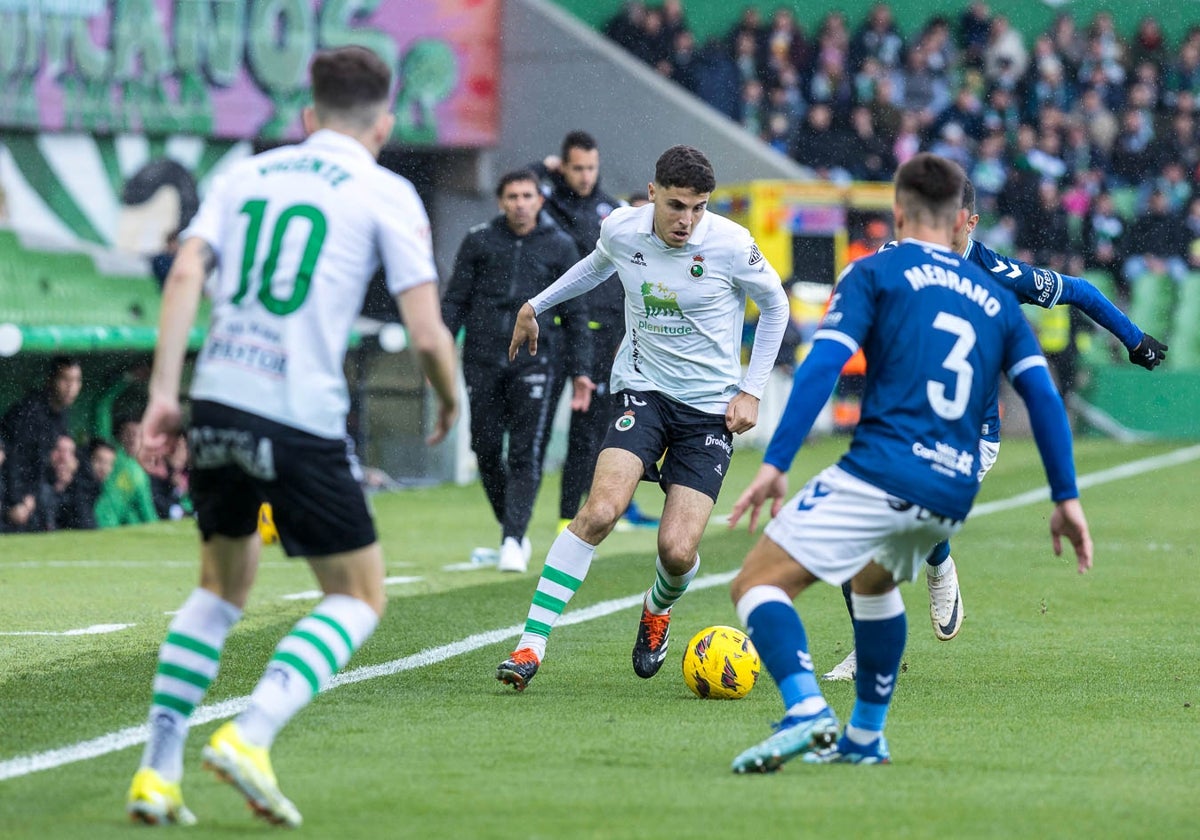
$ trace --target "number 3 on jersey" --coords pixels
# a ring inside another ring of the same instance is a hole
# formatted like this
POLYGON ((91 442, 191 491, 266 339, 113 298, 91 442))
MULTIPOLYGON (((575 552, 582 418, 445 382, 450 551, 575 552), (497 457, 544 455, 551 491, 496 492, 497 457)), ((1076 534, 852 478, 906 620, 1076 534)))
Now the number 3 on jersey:
MULTIPOLYGON (((298 204, 287 207, 280 213, 270 234, 269 247, 262 264, 257 298, 268 311, 279 316, 290 315, 302 306, 309 292, 314 269, 326 236, 327 224, 324 214, 313 205, 298 204), (297 220, 308 226, 308 234, 300 257, 290 295, 286 299, 276 295, 273 287, 281 250, 290 225, 297 220)), ((239 306, 250 291, 252 273, 256 262, 267 204, 263 199, 247 200, 239 212, 249 217, 242 259, 239 287, 231 302, 239 306)))
POLYGON ((961 418, 966 410, 975 373, 967 358, 976 343, 977 337, 971 322, 945 312, 939 312, 933 322, 933 328, 955 335, 957 339, 941 366, 956 375, 953 388, 954 400, 946 399, 946 384, 932 379, 927 381, 927 397, 932 408, 939 417, 952 421, 961 418))

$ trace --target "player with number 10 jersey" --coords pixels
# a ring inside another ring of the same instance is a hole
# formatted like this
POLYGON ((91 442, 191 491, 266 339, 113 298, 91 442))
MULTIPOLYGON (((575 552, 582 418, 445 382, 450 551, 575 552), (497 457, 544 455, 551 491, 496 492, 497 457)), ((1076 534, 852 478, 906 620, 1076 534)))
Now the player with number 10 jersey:
POLYGON ((358 316, 370 277, 382 264, 392 296, 421 284, 437 282, 426 212, 410 182, 380 166, 361 144, 334 131, 320 130, 301 144, 279 148, 240 162, 214 186, 182 238, 199 237, 210 245, 221 268, 207 291, 213 302, 212 326, 197 362, 191 397, 216 401, 325 438, 342 438, 349 401, 342 365, 353 321, 358 316), (319 258, 320 283, 313 282, 319 258))

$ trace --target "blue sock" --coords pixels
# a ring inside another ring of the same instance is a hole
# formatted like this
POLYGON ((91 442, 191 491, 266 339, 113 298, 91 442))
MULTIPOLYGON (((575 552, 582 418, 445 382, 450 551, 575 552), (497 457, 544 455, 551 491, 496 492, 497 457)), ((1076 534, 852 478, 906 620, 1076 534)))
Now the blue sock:
POLYGON ((907 620, 899 590, 894 589, 882 595, 853 595, 855 640, 857 652, 856 701, 849 723, 855 730, 882 733, 901 662, 907 634, 907 620))
POLYGON ((950 544, 949 540, 943 540, 935 545, 927 557, 926 560, 927 565, 931 567, 936 567, 946 560, 951 554, 950 544))
MULTIPOLYGON (((793 605, 782 590, 772 586, 754 586, 737 602, 738 611, 763 663, 779 688, 785 709, 789 709, 809 699, 822 697, 814 672, 804 627, 793 605)), ((820 708, 825 705, 822 698, 820 708)))

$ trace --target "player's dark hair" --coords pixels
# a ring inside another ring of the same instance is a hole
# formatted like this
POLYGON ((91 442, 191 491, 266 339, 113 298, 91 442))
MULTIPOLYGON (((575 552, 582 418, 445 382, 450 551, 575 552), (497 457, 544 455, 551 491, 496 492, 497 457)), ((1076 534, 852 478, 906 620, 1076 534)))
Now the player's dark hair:
POLYGON ((598 145, 594 137, 585 131, 579 130, 569 132, 563 139, 561 151, 561 159, 564 164, 567 160, 572 149, 579 149, 588 152, 598 149, 598 145))
POLYGON ((317 52, 310 65, 313 103, 319 119, 323 121, 333 120, 346 122, 356 127, 366 128, 371 125, 387 102, 392 80, 392 70, 374 51, 361 46, 351 45, 317 52))
POLYGON ((952 223, 963 203, 965 175, 959 166, 946 158, 930 153, 918 153, 900 167, 895 176, 896 201, 909 213, 939 224, 952 223))
POLYGON ((102 438, 97 438, 92 441, 89 448, 89 457, 96 452, 103 449, 106 449, 115 453, 116 449, 115 445, 106 439, 102 438))
POLYGON ((663 188, 677 187, 690 189, 697 193, 711 193, 715 188, 716 184, 714 171, 707 157, 697 149, 684 145, 676 145, 663 152, 656 164, 654 179, 655 184, 663 188))
POLYGON ((976 195, 974 186, 969 177, 964 177, 964 181, 962 197, 962 207, 968 210, 968 216, 972 216, 976 214, 976 195))
POLYGON ((537 175, 530 169, 526 168, 508 172, 501 176, 496 188, 496 197, 501 198, 505 190, 508 185, 517 182, 528 181, 533 183, 535 191, 540 193, 540 181, 537 175))

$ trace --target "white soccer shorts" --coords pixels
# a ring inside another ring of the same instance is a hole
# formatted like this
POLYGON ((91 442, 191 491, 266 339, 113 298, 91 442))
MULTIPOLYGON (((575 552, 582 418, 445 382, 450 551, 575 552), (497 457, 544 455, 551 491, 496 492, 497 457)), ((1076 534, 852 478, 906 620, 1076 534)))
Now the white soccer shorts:
POLYGON ((890 571, 897 582, 914 580, 925 566, 925 559, 935 544, 952 536, 961 526, 961 521, 947 519, 919 506, 901 500, 835 466, 830 466, 815 477, 791 499, 765 529, 764 534, 820 580, 839 586, 873 561, 890 571))

